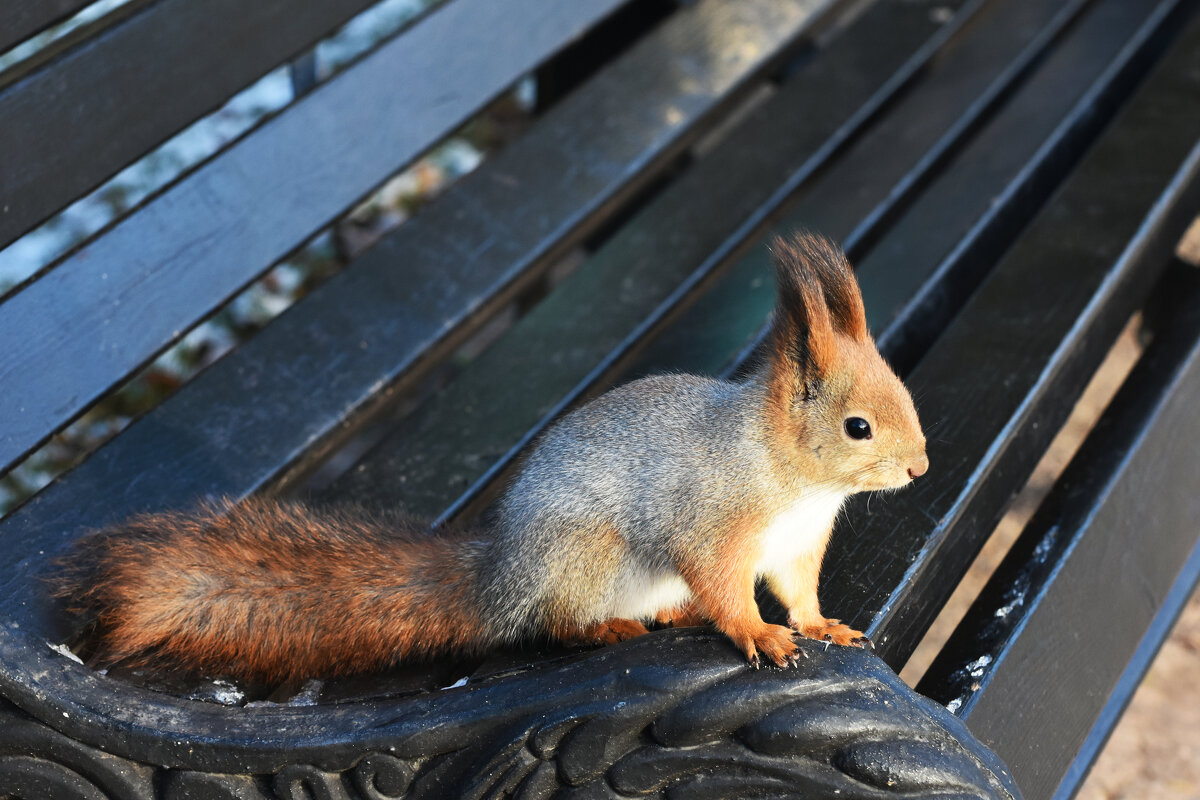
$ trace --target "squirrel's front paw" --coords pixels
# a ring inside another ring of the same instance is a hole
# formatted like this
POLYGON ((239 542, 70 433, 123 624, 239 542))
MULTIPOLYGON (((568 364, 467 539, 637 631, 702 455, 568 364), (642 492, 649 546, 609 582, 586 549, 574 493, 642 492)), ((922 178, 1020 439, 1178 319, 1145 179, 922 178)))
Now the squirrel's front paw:
POLYGON ((873 648, 870 641, 863 633, 843 624, 839 620, 820 618, 811 622, 798 623, 789 617, 789 624, 800 632, 806 638, 833 643, 844 646, 853 646, 860 647, 869 646, 873 648))
POLYGON ((780 667, 786 667, 795 665, 800 655, 799 647, 793 639, 794 632, 787 627, 776 625, 765 625, 755 632, 731 636, 736 645, 745 653, 751 666, 757 669, 760 665, 760 655, 780 667))

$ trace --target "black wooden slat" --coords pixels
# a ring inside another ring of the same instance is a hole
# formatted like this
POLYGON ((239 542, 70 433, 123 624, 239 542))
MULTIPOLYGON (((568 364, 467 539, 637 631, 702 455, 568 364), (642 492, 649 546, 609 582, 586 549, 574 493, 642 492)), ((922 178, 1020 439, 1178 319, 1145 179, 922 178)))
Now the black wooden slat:
POLYGON ((373 0, 274 0, 246 3, 235 0, 165 0, 150 5, 0 92, 0 119, 22 121, 0 127, 0 249, 63 208, 198 118, 215 109, 241 89, 311 45, 372 4, 373 0))
POLYGON ((879 345, 894 365, 906 372, 914 366, 1018 232, 1034 217, 1041 204, 1084 155, 1086 149, 1150 70, 1195 4, 1186 2, 1122 2, 1098 1, 1047 58, 1031 81, 994 122, 965 148, 857 267, 873 329, 880 332, 879 345), (1023 149, 1012 144, 1033 139, 1023 149))
MULTIPOLYGON (((676 281, 687 276, 688 259, 700 260, 711 241, 694 233, 688 238, 664 239, 659 232, 689 226, 719 234, 722 215, 730 210, 728 197, 746 197, 745 187, 713 190, 715 173, 745 174, 718 161, 694 168, 704 178, 691 184, 687 175, 654 206, 668 211, 640 215, 596 256, 610 272, 597 271, 570 289, 565 286, 456 383, 411 425, 406 427, 335 488, 335 492, 387 505, 402 501, 421 514, 436 514, 463 479, 475 481, 443 516, 488 499, 486 491, 532 437, 567 404, 608 379, 605 348, 617 344, 616 354, 623 356, 641 330, 621 341, 617 337, 633 323, 615 314, 610 300, 601 319, 581 319, 568 310, 599 292, 605 283, 634 287, 617 297, 622 313, 644 309, 655 299, 644 294, 649 269, 661 270, 678 263, 676 281), (494 390, 507 380, 512 363, 525 382, 519 394, 494 390), (545 342, 554 342, 569 353, 544 364, 540 354, 545 342), (491 398, 485 406, 476 401, 483 392, 491 398), (716 197, 704 212, 703 196, 716 197), (603 365, 586 372, 598 360, 603 365)), ((1071 21, 1070 13, 1055 16, 1056 8, 1043 5, 1009 8, 1008 28, 980 19, 976 30, 986 33, 986 41, 964 44, 960 53, 974 69, 943 54, 945 82, 906 101, 902 122, 880 124, 891 135, 880 137, 874 129, 804 193, 808 211, 801 219, 826 211, 821 228, 844 234, 898 182, 909 178, 903 171, 907 152, 917 162, 929 144, 913 133, 914 128, 934 137, 953 122, 958 108, 973 101, 987 84, 983 63, 1000 72, 1021 41, 1040 38, 1037 49, 1054 36, 1035 37, 1051 17, 1057 29, 1071 21), (854 185, 856 192, 843 201, 839 188, 854 185), (961 76, 976 75, 974 85, 961 76), (853 175, 845 179, 843 166, 853 175)), ((1107 3, 1080 33, 1089 46, 1066 56, 1078 95, 1150 9, 1128 1, 1107 3), (1120 37, 1093 36, 1108 31, 1116 20, 1120 37)), ((735 315, 758 303, 770 304, 770 270, 761 251, 747 257, 762 262, 756 273, 730 292, 718 291, 687 332, 724 361, 732 350, 711 345, 722 334, 724 307, 738 303, 735 315)), ((751 127, 760 128, 785 108, 803 108, 782 98, 777 107, 765 108, 751 127)), ((960 230, 966 230, 987 204, 985 184, 975 210, 966 205, 960 230)), ((1026 131, 1028 151, 1036 149, 1045 134, 1031 124, 1026 131)), ((1057 109, 1041 123, 1049 131, 1057 118, 1057 109)), ((730 146, 755 153, 759 146, 741 143, 730 146)), ((1019 73, 1005 70, 1001 80, 1012 81, 1019 73)), ((680 363, 659 362, 657 368, 680 368, 680 363)), ((753 326, 765 315, 765 305, 753 317, 753 326)), ((742 241, 748 232, 739 228, 733 241, 742 241)), ((1029 92, 1048 88, 1038 83, 1029 92)))
POLYGON ((1200 545, 1196 545, 1179 572, 1179 576, 1165 597, 1159 609, 1146 629, 1142 639, 1125 669, 1120 676, 1074 760, 1069 764, 1053 796, 1053 800, 1071 800, 1082 786, 1093 763, 1097 758, 1152 665, 1161 645, 1165 643, 1200 582, 1200 545))
MULTIPOLYGON (((63 23, 71 22, 69 29, 55 31, 48 41, 39 41, 36 47, 21 47, 21 51, 16 60, 0 72, 0 93, 38 71, 46 64, 55 60, 88 40, 98 38, 103 31, 116 27, 125 20, 135 15, 157 0, 124 0, 118 5, 103 11, 99 14, 89 13, 87 19, 73 21, 69 20, 58 20, 63 23)), ((88 11, 86 5, 79 13, 88 11)))
MULTIPOLYGON (((773 226, 780 233, 805 225, 839 237, 856 262, 866 301, 868 320, 881 350, 902 375, 907 373, 1030 219, 1149 70, 1188 11, 1189 3, 1165 2, 1153 7, 1141 3, 1099 2, 1050 56, 1038 50, 1024 54, 1032 61, 1047 60, 1000 114, 965 145, 960 129, 951 131, 896 186, 924 185, 925 196, 897 207, 892 196, 847 234, 853 218, 839 203, 827 202, 844 185, 861 186, 882 168, 867 150, 868 137, 849 153, 845 164, 831 170, 773 226), (1088 79, 1100 74, 1084 93, 1088 79), (1083 92, 1066 115, 1063 111, 1083 92)), ((767 252, 759 249, 728 269, 707 294, 641 356, 631 375, 670 368, 712 373, 737 373, 766 336, 765 318, 774 302, 767 252), (731 365, 726 355, 749 339, 731 365)), ((1004 95, 1012 89, 1006 85, 992 87, 987 94, 1004 95)), ((955 129, 979 124, 962 118, 955 129)))
MULTIPOLYGON (((315 458, 326 440, 338 440, 349 414, 387 394, 381 387, 420 373, 422 365, 444 354, 518 283, 585 236, 617 203, 655 175, 673 155, 709 128, 708 117, 733 101, 829 15, 826 2, 779 4, 773 0, 717 0, 683 9, 590 82, 558 104, 528 132, 326 284, 198 378, 0 525, 0 537, 22 542, 48 531, 76 532, 144 508, 184 505, 205 494, 245 495, 272 480, 296 461, 315 458), (591 123, 599 116, 613 121, 602 128, 591 123), (107 499, 101 506, 90 500, 99 494, 107 499)), ((875 78, 881 82, 894 65, 884 63, 875 78)))
POLYGON ((45 29, 70 17, 95 1, 93 0, 7 0, 0 8, 0 54, 45 29))
MULTIPOLYGON (((0 420, 0 469, 6 468, 87 407, 95 398, 153 356, 199 318, 295 247, 521 75, 619 4, 620 0, 599 0, 546 6, 539 0, 454 0, 205 164, 168 191, 0 305, 0 341, 21 341, 23 347, 0 349, 0 420), (521 37, 495 37, 492 32, 513 20, 528 19, 521 37), (404 80, 411 75, 441 76, 441 80, 404 80), (447 69, 447 42, 457 42, 447 69), (26 336, 33 329, 46 332, 44 336, 26 336)), ((5 125, 0 130, 39 139, 23 125, 5 125)), ((0 118, 25 119, 22 114, 6 108, 0 118)), ((6 193, 4 204, 20 204, 6 193)))
MULTIPOLYGON (((848 147, 844 156, 790 196, 788 208, 771 227, 783 235, 804 226, 844 240, 852 255, 859 253, 891 219, 909 206, 911 195, 937 175, 949 156, 961 148, 1038 61, 1088 4, 1085 0, 1057 6, 1022 4, 1002 10, 1006 16, 994 21, 986 11, 971 26, 988 34, 986 40, 974 40, 956 53, 954 45, 938 58, 946 63, 944 71, 904 100, 904 111, 887 117, 848 147), (1013 57, 1014 42, 1028 43, 1013 57)), ((681 370, 711 374, 728 370, 731 356, 756 349, 745 344, 756 333, 765 334, 764 322, 774 302, 772 269, 765 248, 758 247, 738 258, 731 267, 726 262, 736 246, 726 245, 705 259, 692 276, 718 271, 712 286, 688 301, 692 307, 671 309, 639 326, 641 339, 629 353, 609 354, 610 364, 590 375, 587 382, 601 384, 654 372, 681 370)), ((1035 125, 1027 124, 1015 140, 1033 149, 1042 140, 1035 125)), ((754 216, 757 224, 779 215, 778 193, 754 216)), ((1089 63, 1071 63, 1068 73, 1077 83, 1096 70, 1089 63)), ((944 239, 956 235, 953 220, 943 219, 933 234, 944 239)), ((747 224, 734 235, 740 248, 755 229, 747 224)), ((1005 155, 1020 161, 1022 152, 1001 138, 1005 155)), ((1091 44, 1097 52, 1083 55, 1101 59, 1108 58, 1103 41, 1091 44)), ((986 208, 989 188, 981 182, 977 203, 986 208)), ((968 205, 954 208, 955 213, 973 221, 968 205)), ((1126 3, 1126 17, 1142 16, 1126 3)), ((570 399, 578 399, 585 387, 579 386, 570 399)), ((642 227, 652 230, 654 221, 648 219, 642 227)))
MULTIPOLYGON (((865 216, 842 187, 861 187, 887 170, 893 152, 874 141, 909 140, 901 118, 867 135, 795 202, 772 228, 782 234, 801 226, 814 228, 841 239, 856 263, 866 300, 869 323, 889 361, 905 372, 935 336, 1082 154, 1161 53, 1163 36, 1171 30, 1179 3, 1161 3, 1155 8, 1135 2, 1098 2, 1047 56, 1043 43, 1061 34, 1079 7, 1062 6, 1055 23, 1047 27, 946 134, 898 181, 886 200, 865 216), (1007 97, 1014 89, 1010 74, 1020 63, 1038 64, 1045 61, 998 113, 987 112, 986 99, 1007 97), (896 202, 907 188, 923 186, 924 195, 909 203, 896 202), (1128 32, 1147 22, 1131 39, 1128 32), (983 125, 976 136, 964 134, 983 125)), ((636 375, 671 369, 709 373, 737 373, 761 343, 766 331, 764 323, 774 301, 772 273, 766 250, 759 248, 733 264, 695 304, 639 357, 627 374, 636 375)))
MULTIPOLYGON (((1079 750, 1087 738, 1103 738, 1116 720, 1112 715, 1102 730, 1092 730, 1104 705, 1122 706, 1136 687, 1137 680, 1119 682, 1136 649, 1156 650, 1170 629, 1159 625, 1149 640, 1143 637, 1156 615, 1174 616, 1190 594, 1197 570, 1188 567, 1189 555, 1196 551, 1200 510, 1200 422, 1194 410, 1200 397, 1200 274, 1179 264, 1170 283, 1175 324, 1162 328, 1140 362, 923 679, 919 689, 969 720, 973 731, 994 746, 1009 765, 1028 798, 1071 796, 1096 749, 1079 750), (1087 759, 1070 771, 1071 783, 1062 786, 1059 779, 1078 758, 1087 759)), ((1196 148, 1189 169, 1196 173, 1200 152, 1196 148)))
POLYGON ((1143 298, 1195 208, 1197 186, 1186 187, 1191 200, 1142 222, 1200 135, 1200 107, 1188 100, 1200 89, 1200 24, 1195 22, 1062 189, 968 303, 909 378, 930 431, 930 477, 867 512, 856 502, 844 534, 837 536, 829 554, 824 584, 835 607, 874 633, 881 653, 893 663, 902 663, 990 531, 1012 491, 1037 461, 1121 326, 1143 298))
MULTIPOLYGON (((658 196, 557 289, 419 413, 334 487, 332 494, 380 504, 402 504, 412 512, 435 517, 487 499, 483 490, 515 458, 522 445, 562 407, 564 397, 575 399, 600 382, 605 361, 640 337, 639 324, 661 304, 677 298, 683 283, 715 252, 735 250, 788 196, 776 190, 783 175, 794 191, 836 151, 818 137, 832 135, 844 142, 838 118, 825 110, 824 103, 844 101, 848 92, 830 88, 871 64, 894 34, 889 17, 906 11, 888 4, 862 20, 863 47, 848 33, 845 42, 847 63, 838 63, 837 45, 811 62, 716 148, 658 196)), ((987 16, 999 24, 978 37, 965 37, 940 54, 942 63, 905 100, 902 113, 921 120, 929 139, 936 139, 988 82, 988 71, 966 80, 964 62, 999 72, 1032 34, 1025 28, 1034 17, 1042 24, 1055 13, 1040 3, 1020 3, 987 16)), ((876 180, 861 186, 862 214, 878 202, 931 143, 915 136, 886 142, 876 180)))

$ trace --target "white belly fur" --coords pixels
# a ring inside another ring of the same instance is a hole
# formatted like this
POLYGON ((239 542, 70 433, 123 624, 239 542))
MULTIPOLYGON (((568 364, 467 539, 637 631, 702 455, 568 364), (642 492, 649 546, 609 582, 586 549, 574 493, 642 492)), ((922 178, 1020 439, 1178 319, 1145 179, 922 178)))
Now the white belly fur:
POLYGON ((762 553, 756 569, 758 575, 765 574, 792 562, 801 555, 814 549, 828 531, 846 496, 840 492, 826 491, 806 494, 772 520, 762 536, 762 553))
MULTIPOLYGON (((826 533, 845 499, 845 495, 838 492, 816 492, 802 497, 772 520, 762 538, 762 553, 755 572, 761 575, 790 563, 799 556, 817 546, 826 533)), ((623 577, 612 606, 598 614, 599 618, 651 619, 660 611, 679 607, 691 599, 692 593, 680 575, 672 570, 653 569, 640 564, 628 569, 623 577)))
POLYGON ((616 596, 612 617, 643 620, 653 618, 659 611, 680 607, 692 597, 691 591, 680 575, 674 571, 654 570, 639 565, 626 571, 616 596))

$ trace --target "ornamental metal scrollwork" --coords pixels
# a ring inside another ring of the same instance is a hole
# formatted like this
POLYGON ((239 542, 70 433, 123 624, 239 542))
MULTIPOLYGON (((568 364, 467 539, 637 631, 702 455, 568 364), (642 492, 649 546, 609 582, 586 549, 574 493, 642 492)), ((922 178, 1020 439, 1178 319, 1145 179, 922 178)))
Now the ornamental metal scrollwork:
MULTIPOLYGON (((335 726, 328 745, 306 742, 304 751, 319 764, 289 762, 287 746, 270 751, 270 760, 285 765, 268 774, 219 774, 203 770, 205 744, 196 744, 196 769, 153 767, 79 743, 0 700, 0 795, 36 800, 45 798, 147 800, 438 800, 445 798, 685 798, 695 800, 757 796, 805 798, 831 796, 853 800, 947 796, 988 800, 1013 800, 1020 796, 1003 764, 942 707, 910 690, 879 658, 862 650, 803 644, 807 657, 794 669, 750 670, 718 635, 680 630, 474 682, 462 688, 384 701, 391 716, 376 719, 357 740, 338 740, 335 726)), ((304 710, 318 725, 324 712, 319 706, 304 710)))
POLYGON ((272 782, 272 788, 276 797, 280 800, 350 800, 350 796, 343 784, 339 775, 322 771, 311 765, 298 764, 285 766, 276 773, 272 782))
POLYGON ((353 785, 365 800, 402 800, 407 794, 417 770, 415 763, 384 753, 372 753, 363 757, 351 771, 353 785))
POLYGON ((261 788, 261 782, 251 775, 234 775, 181 770, 162 770, 160 797, 164 800, 274 800, 261 788))
POLYGON ((0 700, 0 796, 36 800, 47 798, 70 800, 101 800, 112 797, 146 800, 152 797, 152 769, 77 742, 28 717, 7 702, 0 700))

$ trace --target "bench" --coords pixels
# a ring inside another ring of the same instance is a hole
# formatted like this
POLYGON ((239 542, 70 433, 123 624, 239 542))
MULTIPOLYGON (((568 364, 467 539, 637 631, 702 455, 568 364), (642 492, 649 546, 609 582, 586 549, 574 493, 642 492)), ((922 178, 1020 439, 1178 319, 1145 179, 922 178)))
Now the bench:
MULTIPOLYGON (((0 520, 0 797, 707 797, 919 794, 931 785, 957 796, 1016 796, 1010 777, 959 721, 1004 760, 1025 798, 1069 797, 1078 787, 1198 578, 1196 404, 1200 394, 1200 278, 1173 251, 1200 206, 1200 19, 1191 0, 875 0, 640 0, 453 0, 418 4, 421 14, 328 76, 321 45, 359 13, 379 13, 368 0, 130 0, 21 57, 0 64, 0 246, 12 253, 44 224, 247 87, 284 69, 291 99, 0 294, 0 476, 8 473, 272 267, 347 229, 346 219, 376 188, 519 87, 519 121, 480 165, 366 247, 339 242, 332 277, 0 520), (539 648, 405 668, 306 688, 193 686, 91 671, 52 648, 73 633, 40 582, 52 558, 83 533, 141 511, 186 507, 202 498, 270 493, 404 510, 446 522, 483 511, 533 438, 558 415, 617 382, 664 369, 736 376, 755 353, 774 299, 765 241, 803 225, 840 240, 858 269, 872 332, 915 394, 929 436, 930 474, 895 497, 856 499, 840 521, 822 572, 822 607, 872 636, 876 654, 815 646, 799 672, 750 671, 720 636, 702 629, 662 630, 602 651, 539 648), (911 697, 890 670, 902 668, 1064 422, 1113 342, 1136 314, 1146 346, 1133 371, 923 676, 911 697)), ((13 0, 0 11, 0 49, 18 44, 90 5, 80 0, 13 0)))

